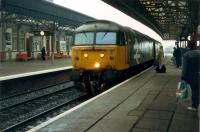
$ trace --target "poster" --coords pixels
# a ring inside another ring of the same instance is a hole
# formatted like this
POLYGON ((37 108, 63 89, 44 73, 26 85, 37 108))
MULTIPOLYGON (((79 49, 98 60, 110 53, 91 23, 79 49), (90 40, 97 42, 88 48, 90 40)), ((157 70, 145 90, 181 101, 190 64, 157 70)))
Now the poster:
POLYGON ((5 44, 6 50, 12 50, 12 33, 10 32, 5 32, 5 42, 6 46, 5 44))
POLYGON ((66 41, 60 41, 60 51, 66 51, 66 41))

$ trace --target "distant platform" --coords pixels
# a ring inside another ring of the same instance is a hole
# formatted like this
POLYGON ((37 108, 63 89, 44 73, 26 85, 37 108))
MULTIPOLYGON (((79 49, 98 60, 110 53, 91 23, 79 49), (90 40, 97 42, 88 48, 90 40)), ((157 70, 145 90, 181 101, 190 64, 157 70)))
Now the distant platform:
POLYGON ((70 68, 72 68, 71 63, 71 58, 64 58, 60 59, 55 59, 53 63, 52 62, 51 60, 44 60, 46 61, 38 60, 20 61, 2 62, 0 64, 0 80, 3 80, 5 78, 9 79, 10 78, 14 78, 19 77, 32 75, 37 74, 41 74, 45 72, 52 72, 58 70, 70 68))

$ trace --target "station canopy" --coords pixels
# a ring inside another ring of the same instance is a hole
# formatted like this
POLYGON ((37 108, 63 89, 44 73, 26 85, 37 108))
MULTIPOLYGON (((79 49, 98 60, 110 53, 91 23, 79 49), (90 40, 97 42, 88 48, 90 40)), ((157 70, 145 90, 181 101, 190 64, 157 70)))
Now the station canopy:
POLYGON ((197 26, 199 22, 198 22, 200 18, 198 18, 199 6, 200 0, 114 0, 116 1, 110 0, 103 0, 103 1, 120 10, 130 16, 138 20, 151 28, 163 37, 163 39, 175 39, 175 40, 181 35, 187 35, 193 27, 197 26))
POLYGON ((6 23, 9 22, 29 23, 34 24, 44 25, 46 24, 57 23, 58 26, 66 27, 67 26, 74 28, 88 21, 93 20, 95 19, 93 18, 88 16, 69 9, 44 0, 36 0, 38 1, 30 0, 0 0, 0 11, 2 12, 1 17, 1 21, 6 23))

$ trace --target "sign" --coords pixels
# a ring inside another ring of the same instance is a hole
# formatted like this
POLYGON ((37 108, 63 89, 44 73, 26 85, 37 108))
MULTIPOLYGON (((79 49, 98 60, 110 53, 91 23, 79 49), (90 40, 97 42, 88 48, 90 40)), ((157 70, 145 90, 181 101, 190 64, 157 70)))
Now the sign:
POLYGON ((200 25, 198 25, 197 30, 197 34, 200 35, 200 25))
POLYGON ((5 36, 5 49, 8 50, 12 50, 12 30, 13 29, 10 28, 6 29, 5 36))
POLYGON ((165 39, 169 39, 169 33, 164 33, 164 35, 163 35, 165 39))
POLYGON ((60 41, 60 51, 66 51, 66 41, 60 41))
POLYGON ((187 37, 185 35, 181 35, 180 37, 180 41, 187 41, 187 37))

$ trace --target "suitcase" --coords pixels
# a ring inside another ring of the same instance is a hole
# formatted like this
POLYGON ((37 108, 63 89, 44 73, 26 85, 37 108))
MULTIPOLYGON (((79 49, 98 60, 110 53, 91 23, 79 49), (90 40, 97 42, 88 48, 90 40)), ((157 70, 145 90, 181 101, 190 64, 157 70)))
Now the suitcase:
POLYGON ((166 66, 164 65, 162 65, 161 70, 158 65, 156 68, 156 72, 159 73, 166 73, 166 66))

